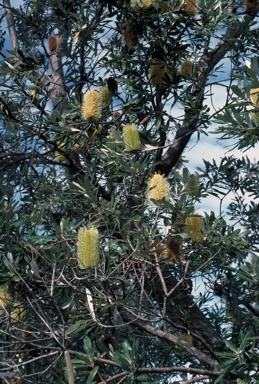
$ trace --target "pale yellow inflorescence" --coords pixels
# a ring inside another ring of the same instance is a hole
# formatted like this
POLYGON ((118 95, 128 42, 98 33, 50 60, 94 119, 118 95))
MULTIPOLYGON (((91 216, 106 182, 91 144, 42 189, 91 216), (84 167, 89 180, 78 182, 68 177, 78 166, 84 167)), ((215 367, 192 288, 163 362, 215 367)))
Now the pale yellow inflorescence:
POLYGON ((153 200, 160 201, 164 199, 169 201, 170 195, 170 188, 168 180, 162 175, 158 173, 155 173, 147 182, 148 186, 148 190, 147 195, 149 200, 153 200))
POLYGON ((102 106, 105 107, 109 105, 112 101, 112 97, 110 92, 108 88, 108 87, 103 86, 100 90, 100 93, 102 97, 102 106))
POLYGON ((66 158, 64 154, 63 154, 65 150, 65 144, 63 143, 61 144, 57 147, 61 150, 59 151, 60 150, 55 151, 55 158, 58 162, 59 161, 65 162, 66 160, 66 158))
POLYGON ((162 60, 155 58, 153 58, 151 63, 149 71, 149 73, 151 85, 156 86, 158 86, 164 83, 164 78, 167 71, 167 67, 165 62, 162 60))
POLYGON ((97 229, 93 227, 85 227, 78 230, 78 240, 77 247, 79 267, 80 269, 91 268, 96 267, 99 262, 99 233, 97 229))
POLYGON ((133 0, 131 3, 132 8, 136 10, 142 10, 144 11, 148 9, 152 4, 152 0, 143 0, 137 1, 139 0, 133 0), (141 3, 141 5, 138 4, 141 3))
POLYGON ((193 71, 193 62, 188 60, 184 62, 183 62, 180 72, 181 75, 183 76, 190 77, 192 75, 193 71))
POLYGON ((83 95, 82 106, 81 114, 83 119, 90 119, 94 120, 98 119, 101 115, 103 102, 101 93, 95 90, 90 90, 83 95))
POLYGON ((252 102, 255 106, 259 108, 259 88, 252 88, 250 91, 250 97, 252 102))
POLYGON ((200 216, 191 216, 186 219, 186 231, 193 242, 198 243, 204 240, 204 221, 202 217, 200 216))
POLYGON ((0 315, 3 315, 5 312, 6 308, 11 306, 12 302, 12 295, 10 290, 5 288, 2 284, 0 287, 0 315))
POLYGON ((135 151, 140 149, 141 145, 139 134, 138 130, 135 124, 128 124, 123 127, 123 136, 125 147, 127 151, 135 151))

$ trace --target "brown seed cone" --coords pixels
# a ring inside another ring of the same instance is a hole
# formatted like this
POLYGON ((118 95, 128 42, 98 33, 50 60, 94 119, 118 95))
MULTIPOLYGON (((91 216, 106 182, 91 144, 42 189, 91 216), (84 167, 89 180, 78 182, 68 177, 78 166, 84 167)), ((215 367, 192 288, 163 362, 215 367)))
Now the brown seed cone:
POLYGON ((122 46, 128 45, 126 46, 130 47, 133 47, 137 45, 138 45, 138 37, 136 29, 133 27, 131 23, 127 22, 126 22, 122 24, 121 28, 122 42, 122 46))
POLYGON ((48 39, 48 43, 49 51, 52 52, 56 50, 57 50, 58 46, 58 41, 57 37, 53 36, 49 36, 48 39))

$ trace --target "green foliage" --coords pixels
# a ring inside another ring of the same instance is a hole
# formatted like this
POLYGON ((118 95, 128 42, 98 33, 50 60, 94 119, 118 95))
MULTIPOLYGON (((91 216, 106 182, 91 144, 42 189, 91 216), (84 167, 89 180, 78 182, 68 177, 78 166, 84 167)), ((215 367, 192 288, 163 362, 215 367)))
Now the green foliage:
POLYGON ((153 1, 151 7, 132 7, 131 1, 25 0, 20 8, 7 7, 14 20, 1 16, 0 47, 5 46, 0 64, 1 93, 0 98, 0 285, 12 293, 12 303, 6 306, 0 296, 0 335, 1 349, 0 380, 10 383, 88 384, 109 382, 124 383, 181 383, 196 379, 198 384, 205 375, 210 383, 255 383, 258 375, 259 262, 258 253, 259 235, 258 231, 259 163, 246 157, 236 158, 233 152, 219 160, 204 161, 204 166, 195 172, 189 169, 187 152, 182 154, 193 134, 200 140, 211 131, 206 129, 214 122, 222 138, 235 139, 233 146, 245 150, 258 145, 258 129, 253 113, 259 113, 250 100, 250 89, 259 87, 257 50, 258 34, 253 14, 245 14, 241 7, 231 10, 226 1, 199 1, 197 15, 183 8, 179 1, 153 1), (100 236, 100 263, 95 269, 80 269, 78 265, 77 246, 79 228, 89 226, 97 228, 100 236), (106 86, 113 97, 111 103, 103 107, 99 118, 94 121, 81 118, 82 95, 90 90, 98 90, 106 86), (155 173, 163 173, 170 186, 170 199, 154 204, 147 199, 147 180, 155 173), (142 141, 138 151, 126 151, 123 139, 123 127, 135 123, 142 141), (203 239, 197 243, 188 236, 186 218, 197 214, 202 215, 204 223, 203 239), (166 68, 161 85, 153 86, 150 77, 152 59, 162 60, 166 68), (215 85, 226 89, 224 107, 215 113, 209 108, 214 99, 215 85), (193 74, 187 78, 178 74, 183 62, 194 59, 193 74), (216 197, 219 205, 213 211, 204 212, 203 204, 210 196, 216 197), (49 52, 47 38, 55 35, 58 39, 57 50, 49 52), (226 83, 224 63, 225 57, 230 61, 232 70, 226 83), (231 200, 226 211, 222 212, 222 205, 231 193, 231 200), (193 346, 180 338, 184 334, 192 336, 193 346), (243 59, 251 60, 251 67, 240 65, 243 59), (67 352, 71 357, 73 373, 66 360, 67 352), (6 33, 6 19, 11 33, 6 33))

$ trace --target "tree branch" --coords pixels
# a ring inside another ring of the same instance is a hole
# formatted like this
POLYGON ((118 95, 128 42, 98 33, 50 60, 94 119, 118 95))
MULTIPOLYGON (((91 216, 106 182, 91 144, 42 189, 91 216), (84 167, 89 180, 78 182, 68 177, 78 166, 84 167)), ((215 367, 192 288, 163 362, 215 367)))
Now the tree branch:
POLYGON ((149 333, 156 337, 158 337, 173 343, 177 345, 185 350, 191 355, 197 358, 198 360, 203 362, 214 368, 218 365, 218 361, 214 360, 198 349, 186 342, 180 339, 180 338, 169 333, 153 327, 147 324, 145 324, 141 321, 133 318, 129 315, 124 313, 121 313, 122 318, 127 321, 132 321, 131 326, 132 325, 149 333))
POLYGON ((14 19, 13 14, 11 8, 10 1, 8 0, 3 0, 3 7, 6 13, 6 18, 7 24, 9 31, 10 39, 12 47, 13 51, 14 50, 18 49, 18 41, 16 32, 15 27, 14 19))
POLYGON ((182 126, 177 131, 172 144, 162 157, 160 164, 157 165, 156 170, 167 176, 175 165, 179 159, 187 145, 192 135, 197 129, 198 122, 203 105, 204 96, 206 84, 209 75, 215 66, 223 59, 225 55, 232 47, 233 41, 234 41, 243 34, 244 30, 248 27, 249 23, 254 17, 254 15, 250 15, 242 22, 238 21, 231 23, 222 39, 214 49, 208 53, 206 53, 198 60, 197 65, 198 70, 195 75, 194 83, 191 95, 192 95, 191 101, 196 106, 193 108, 185 108, 185 117, 182 126))

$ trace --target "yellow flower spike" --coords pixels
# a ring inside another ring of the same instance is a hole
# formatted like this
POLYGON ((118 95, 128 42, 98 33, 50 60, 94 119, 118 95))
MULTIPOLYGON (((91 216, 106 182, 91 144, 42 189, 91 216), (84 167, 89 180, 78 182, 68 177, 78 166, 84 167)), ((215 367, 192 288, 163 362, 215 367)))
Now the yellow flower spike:
POLYGON ((66 160, 66 158, 64 154, 65 148, 65 144, 63 143, 58 146, 58 149, 59 147, 60 151, 59 150, 55 151, 55 159, 58 161, 65 162, 66 160))
POLYGON ((105 87, 105 86, 100 89, 100 93, 102 97, 102 107, 105 107, 109 105, 112 101, 112 97, 110 92, 108 88, 108 87, 105 87))
POLYGON ((8 307, 10 307, 12 303, 12 294, 10 289, 6 289, 2 284, 0 287, 0 315, 3 315, 8 307))
POLYGON ((259 126, 259 112, 251 112, 250 115, 252 122, 257 126, 259 126))
POLYGON ((77 246, 79 269, 91 268, 96 267, 99 262, 99 233, 97 229, 92 227, 85 227, 78 230, 78 241, 77 246))
POLYGON ((252 88, 250 91, 250 97, 253 104, 258 108, 259 108, 259 88, 252 88))
POLYGON ((25 311, 22 305, 20 305, 22 304, 17 302, 17 303, 14 304, 11 310, 10 315, 12 319, 12 320, 17 321, 22 321, 25 315, 25 311))
POLYGON ((53 36, 49 36, 48 39, 48 47, 50 52, 53 52, 57 50, 58 46, 58 41, 57 37, 53 36))
POLYGON ((39 97, 38 93, 37 93, 36 89, 31 89, 30 91, 30 95, 32 99, 33 100, 38 101, 39 97))
POLYGON ((191 216, 186 219, 186 231, 189 236, 192 240, 193 242, 198 243, 203 241, 204 239, 204 233, 203 235, 204 229, 204 221, 202 217, 200 216, 191 216))
POLYGON ((83 119, 90 119, 94 120, 98 119, 101 115, 102 109, 102 105, 103 101, 102 100, 102 96, 98 91, 94 90, 90 90, 83 95, 82 106, 81 114, 83 119))
POLYGON ((144 11, 148 9, 152 4, 152 0, 134 0, 131 2, 131 6, 134 10, 139 11, 143 10, 144 11), (141 2, 141 6, 140 4, 141 2))
POLYGON ((188 60, 188 61, 183 62, 180 72, 181 75, 185 77, 188 77, 192 76, 193 70, 193 62, 188 60))
POLYGON ((127 151, 135 151, 140 149, 141 145, 139 134, 138 130, 135 124, 128 124, 123 127, 123 137, 125 146, 127 151))
POLYGON ((153 200, 160 201, 164 199, 169 201, 170 195, 170 188, 168 180, 162 175, 158 173, 155 173, 147 182, 148 186, 148 190, 147 195, 149 200, 153 200))
POLYGON ((149 71, 150 81, 152 86, 158 86, 162 84, 163 84, 166 71, 167 67, 165 62, 162 60, 155 58, 154 58, 151 63, 149 71))
POLYGON ((186 342, 191 345, 193 345, 193 337, 191 335, 187 334, 181 334, 179 337, 180 339, 186 342))

